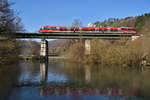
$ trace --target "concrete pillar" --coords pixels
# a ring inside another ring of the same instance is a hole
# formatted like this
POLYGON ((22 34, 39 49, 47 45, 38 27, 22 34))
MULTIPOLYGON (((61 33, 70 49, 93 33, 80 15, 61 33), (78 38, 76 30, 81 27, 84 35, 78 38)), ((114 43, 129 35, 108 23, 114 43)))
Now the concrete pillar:
POLYGON ((41 82, 46 83, 48 75, 48 62, 43 63, 45 62, 41 63, 40 64, 40 74, 41 82))
POLYGON ((41 60, 48 60, 48 41, 44 39, 41 41, 41 47, 40 56, 41 60))
POLYGON ((91 40, 87 40, 89 39, 85 40, 85 55, 90 55, 91 53, 91 40))

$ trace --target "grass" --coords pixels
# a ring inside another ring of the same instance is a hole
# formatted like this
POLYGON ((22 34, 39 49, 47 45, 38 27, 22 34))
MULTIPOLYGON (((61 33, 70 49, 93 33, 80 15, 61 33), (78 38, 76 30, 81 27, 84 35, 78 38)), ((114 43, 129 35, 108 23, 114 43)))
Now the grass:
POLYGON ((84 50, 85 50, 84 45, 84 43, 77 43, 71 46, 68 52, 68 59, 72 61, 84 63, 96 63, 112 65, 116 65, 131 66, 139 66, 143 60, 143 59, 148 61, 150 57, 150 47, 149 42, 150 44, 150 38, 146 37, 142 37, 134 41, 124 39, 122 40, 117 40, 113 41, 109 40, 102 40, 98 39, 94 40, 91 40, 91 49, 92 47, 91 54, 89 55, 85 55, 84 50))

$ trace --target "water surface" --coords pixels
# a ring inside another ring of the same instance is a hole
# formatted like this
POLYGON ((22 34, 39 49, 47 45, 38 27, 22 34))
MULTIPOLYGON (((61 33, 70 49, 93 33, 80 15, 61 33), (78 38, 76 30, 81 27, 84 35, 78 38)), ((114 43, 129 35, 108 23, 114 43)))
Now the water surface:
POLYGON ((3 66, 0 67, 0 81, 1 79, 0 88, 0 99, 3 100, 150 100, 150 95, 149 97, 150 91, 150 68, 131 68, 116 66, 89 65, 84 65, 76 63, 70 63, 66 61, 60 60, 49 60, 49 62, 47 63, 33 62, 29 61, 29 62, 22 61, 18 64, 3 66))

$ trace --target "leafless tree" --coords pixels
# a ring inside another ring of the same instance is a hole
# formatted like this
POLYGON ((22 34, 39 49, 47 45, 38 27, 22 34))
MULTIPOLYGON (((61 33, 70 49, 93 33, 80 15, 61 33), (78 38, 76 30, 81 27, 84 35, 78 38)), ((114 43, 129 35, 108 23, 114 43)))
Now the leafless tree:
POLYGON ((19 31, 23 29, 20 18, 16 15, 15 14, 13 10, 9 8, 11 7, 10 6, 14 3, 9 3, 8 0, 0 0, 0 34, 5 34, 3 33, 8 34, 10 34, 7 36, 13 35, 11 34, 17 31, 19 31))
POLYGON ((81 27, 82 25, 82 21, 81 23, 80 19, 75 19, 72 24, 73 27, 81 27))

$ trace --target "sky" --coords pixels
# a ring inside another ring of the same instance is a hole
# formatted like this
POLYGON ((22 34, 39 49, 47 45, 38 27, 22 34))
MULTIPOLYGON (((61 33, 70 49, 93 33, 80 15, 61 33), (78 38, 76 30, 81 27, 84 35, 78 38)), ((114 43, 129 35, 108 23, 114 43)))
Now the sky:
POLYGON ((122 18, 132 16, 137 16, 146 13, 150 13, 150 0, 10 0, 8 1, 13 2, 16 4, 12 5, 12 9, 19 15, 22 20, 23 25, 26 31, 29 32, 37 32, 41 26, 49 25, 54 26, 71 26, 73 22, 75 19, 79 19, 82 23, 83 26, 87 26, 88 23, 92 23, 97 21, 101 21, 105 20, 109 18, 122 18))

